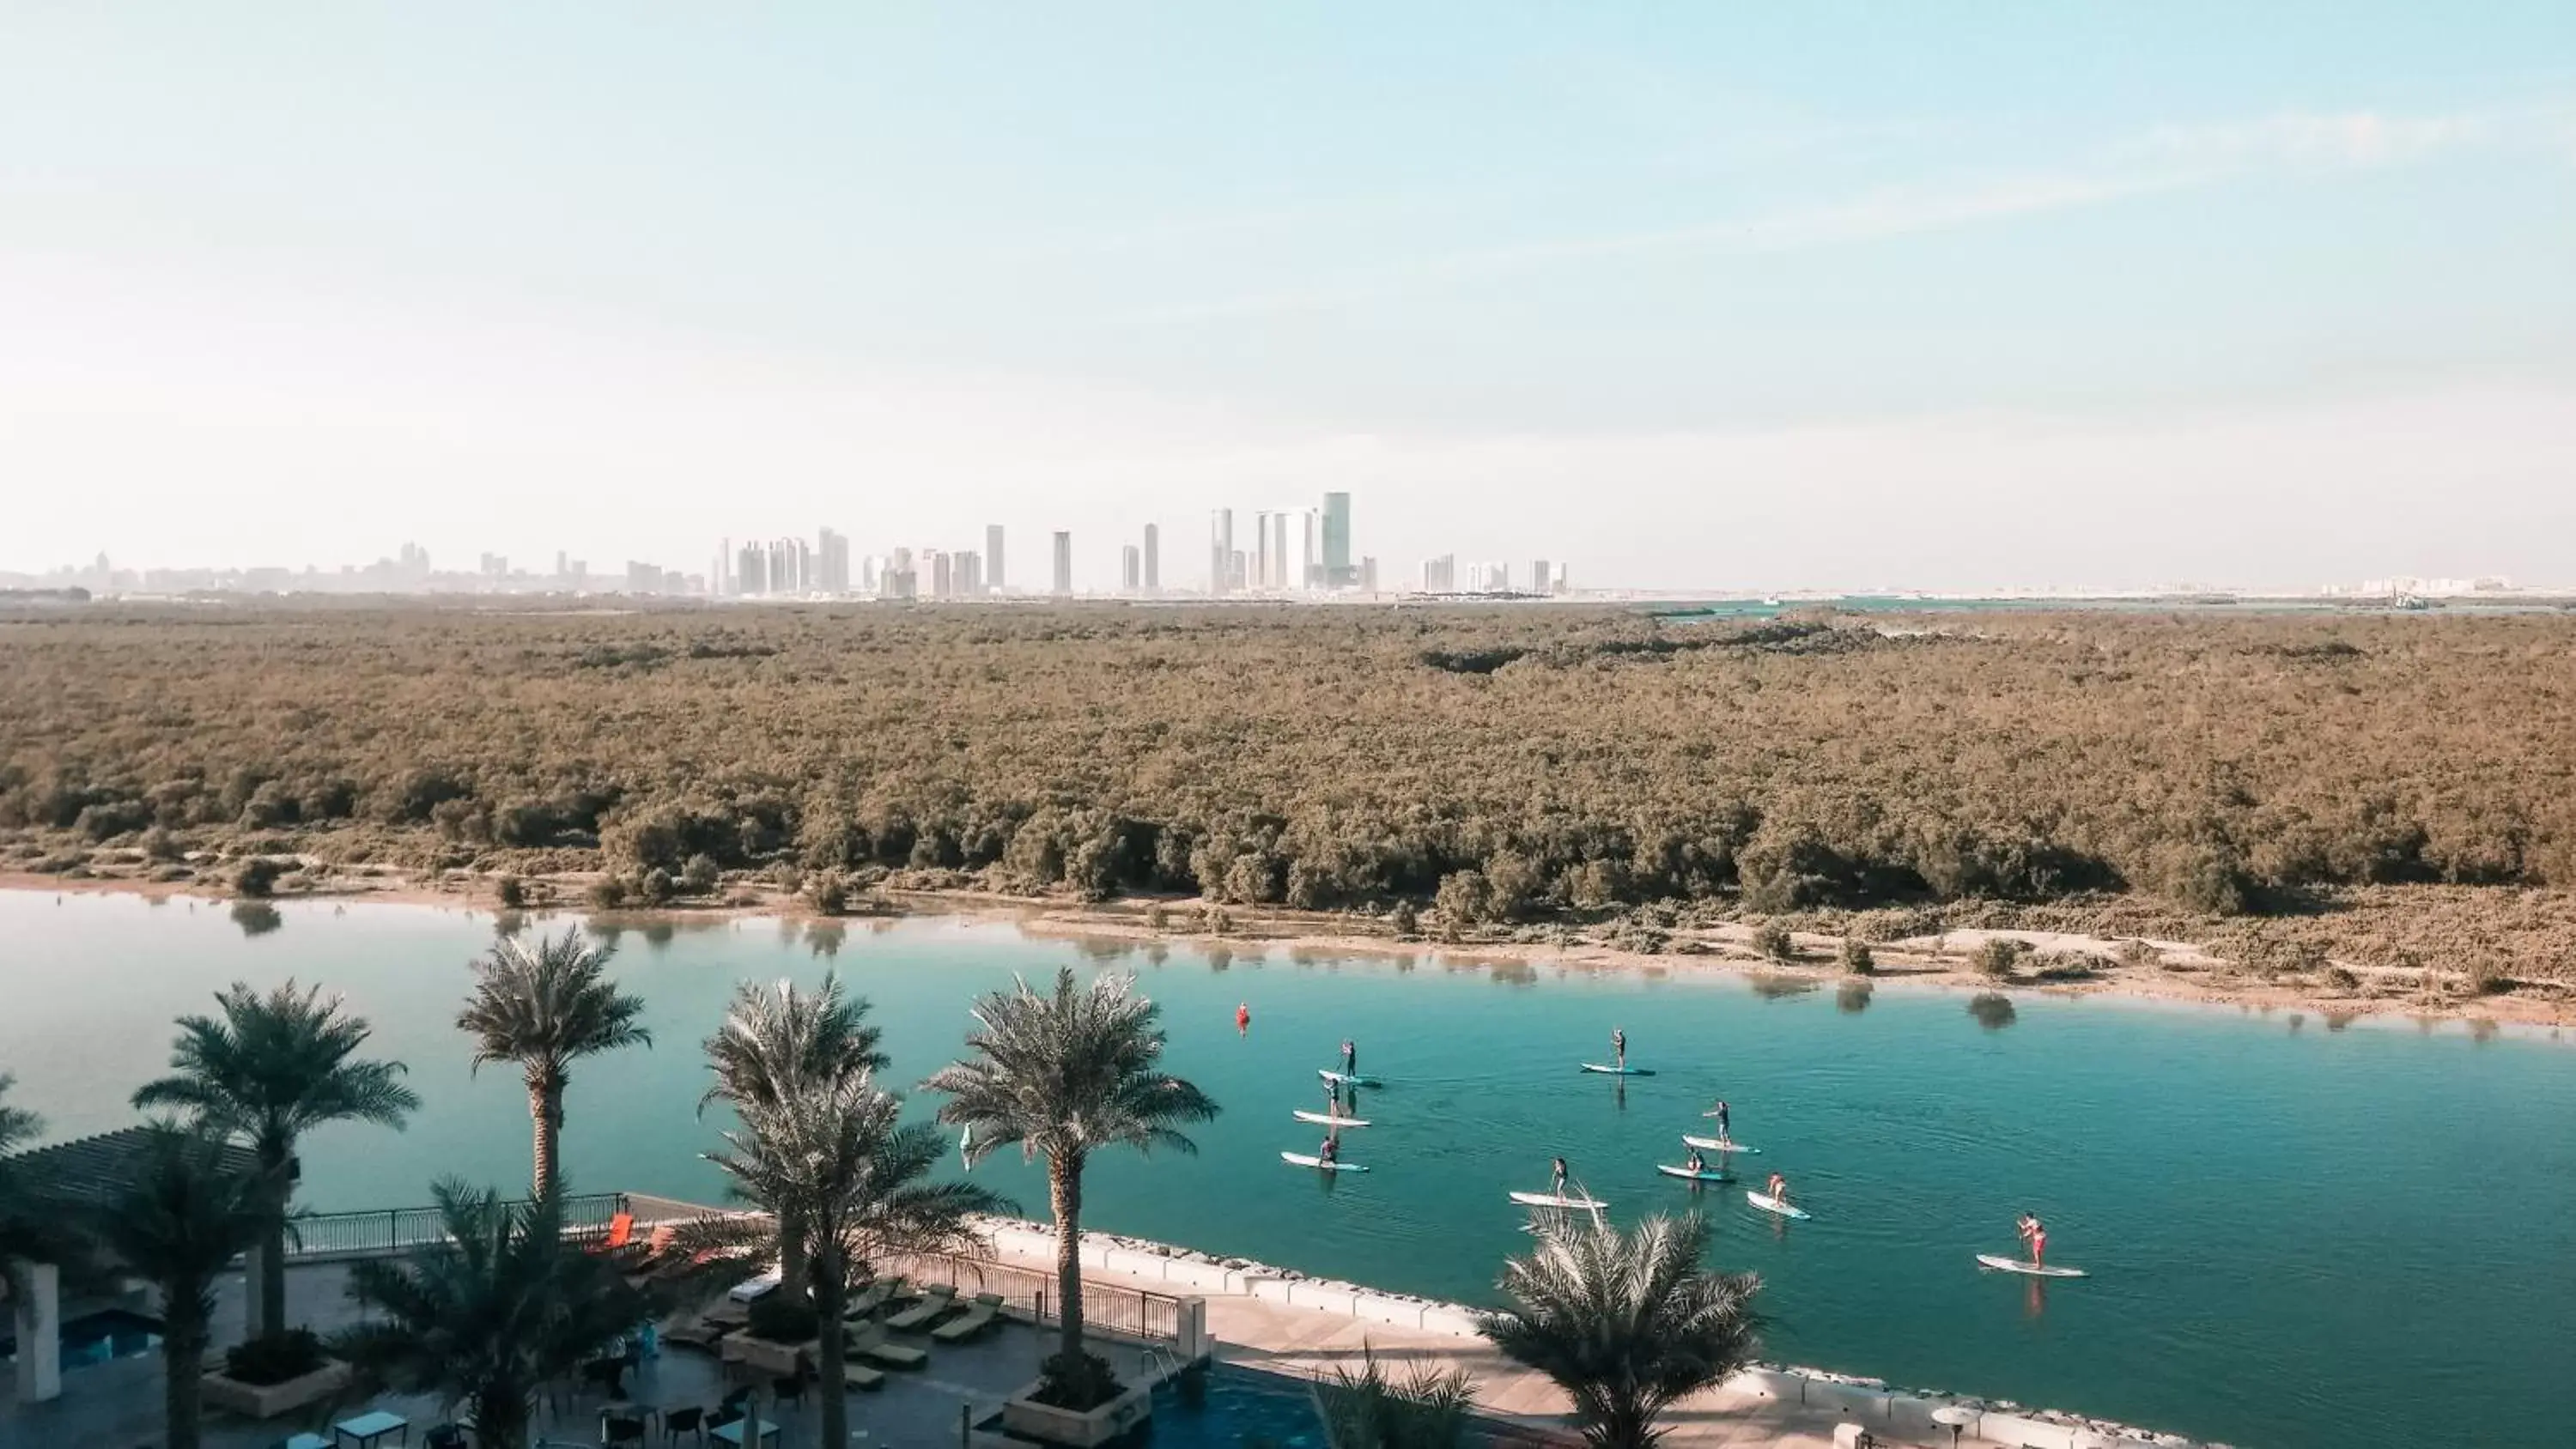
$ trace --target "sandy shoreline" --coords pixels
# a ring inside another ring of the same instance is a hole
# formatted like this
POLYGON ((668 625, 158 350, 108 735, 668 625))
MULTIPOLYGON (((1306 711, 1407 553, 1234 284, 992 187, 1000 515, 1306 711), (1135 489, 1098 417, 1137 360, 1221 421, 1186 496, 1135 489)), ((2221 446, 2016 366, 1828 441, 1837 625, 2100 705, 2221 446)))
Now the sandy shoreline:
MULTIPOLYGON (((2162 964, 2141 967, 2118 960, 2116 939, 2034 930, 1962 930, 1871 945, 1876 967, 1867 978, 1848 974, 1836 962, 1837 937, 1793 932, 1799 959, 1772 960, 1755 949, 1753 927, 1728 925, 1673 932, 1667 949, 1650 953, 1585 938, 1538 942, 1393 936, 1377 918, 1225 905, 1223 929, 1211 929, 1205 904, 1193 898, 1125 899, 1098 904, 974 891, 883 891, 863 897, 861 908, 826 917, 803 897, 766 884, 735 886, 722 901, 596 913, 581 902, 591 876, 528 877, 528 914, 598 914, 618 922, 715 921, 752 917, 859 922, 911 916, 954 916, 1007 921, 1033 937, 1182 943, 1203 950, 1282 950, 1329 956, 1436 957, 1445 963, 1528 969, 1538 967, 1732 975, 1797 991, 1860 981, 2073 998, 2106 997, 2317 1014, 2330 1027, 2369 1017, 2556 1028, 2576 1024, 2576 999, 2544 982, 2504 996, 2375 994, 2365 989, 2399 973, 2355 963, 2337 963, 2365 985, 2360 991, 2320 991, 2313 982, 2206 979, 2228 963, 2191 941, 2150 940, 2162 964), (1996 936, 2025 942, 2036 959, 2083 960, 2084 975, 2051 979, 2025 969, 2000 979, 1977 970, 1973 953, 1996 936)), ((334 872, 268 898, 274 902, 330 900, 503 911, 496 878, 461 872, 427 882, 388 868, 334 872)), ((156 882, 134 877, 60 877, 0 871, 0 890, 131 894, 152 898, 239 899, 194 881, 156 882)))

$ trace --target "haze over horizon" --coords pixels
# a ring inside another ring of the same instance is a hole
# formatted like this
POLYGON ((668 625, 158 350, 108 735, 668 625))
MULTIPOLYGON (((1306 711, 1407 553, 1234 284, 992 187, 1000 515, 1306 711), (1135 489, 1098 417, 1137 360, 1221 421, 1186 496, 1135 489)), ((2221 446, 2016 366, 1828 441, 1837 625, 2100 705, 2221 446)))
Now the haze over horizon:
POLYGON ((1167 583, 1198 581, 1209 507, 1309 506, 1328 488, 1356 495, 1358 547, 1402 580, 1423 555, 1568 561, 1585 587, 1972 590, 2020 585, 2301 587, 2388 573, 2576 581, 2576 10, 2499 0, 2474 17, 2374 0, 2333 5, 1740 10, 1090 6, 1049 11, 791 6, 758 13, 465 4, 417 14, 289 2, 242 14, 160 5, 20 8, 0 45, 0 570, 35 572, 98 554, 137 566, 363 563, 412 540, 459 565, 480 551, 705 569, 717 540, 841 529, 862 549, 977 545, 987 521, 1013 529, 1015 574, 1038 564, 1046 529, 1074 531, 1079 585, 1108 583, 1118 544, 1160 523, 1167 583))

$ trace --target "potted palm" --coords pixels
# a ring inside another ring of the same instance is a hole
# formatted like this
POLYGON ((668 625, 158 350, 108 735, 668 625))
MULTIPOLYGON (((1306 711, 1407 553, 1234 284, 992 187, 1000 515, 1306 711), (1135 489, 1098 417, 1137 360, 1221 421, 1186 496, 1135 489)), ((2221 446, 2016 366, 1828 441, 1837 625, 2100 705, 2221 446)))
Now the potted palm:
POLYGON ((329 1398, 346 1382, 346 1369, 328 1359, 317 1336, 285 1323, 285 1239, 298 1172, 297 1146, 304 1133, 336 1121, 367 1121, 400 1129, 419 1098, 400 1082, 403 1064, 362 1059, 355 1054, 371 1034, 371 1026, 317 986, 301 989, 291 980, 263 997, 239 981, 215 996, 220 1014, 183 1016, 170 1058, 173 1074, 146 1084, 133 1095, 138 1108, 180 1108, 205 1132, 246 1142, 254 1156, 268 1220, 258 1245, 250 1334, 205 1381, 206 1401, 231 1412, 265 1419, 329 1398))
POLYGON ((978 1000, 967 1044, 973 1055, 938 1071, 923 1086, 947 1096, 938 1120, 965 1128, 969 1161, 1015 1143, 1028 1159, 1044 1158, 1057 1237, 1059 1344, 1036 1382, 1004 1403, 1004 1423, 1014 1434, 1087 1449, 1119 1436, 1150 1415, 1150 1385, 1121 1385, 1105 1360, 1084 1348, 1080 1244, 1083 1173, 1090 1153, 1108 1147, 1196 1149, 1179 1126, 1213 1119, 1219 1108, 1194 1085, 1159 1068, 1164 1041, 1153 1002, 1135 994, 1132 975, 1107 973, 1080 989, 1071 969, 1062 969, 1052 993, 1040 994, 1024 981, 978 1000))

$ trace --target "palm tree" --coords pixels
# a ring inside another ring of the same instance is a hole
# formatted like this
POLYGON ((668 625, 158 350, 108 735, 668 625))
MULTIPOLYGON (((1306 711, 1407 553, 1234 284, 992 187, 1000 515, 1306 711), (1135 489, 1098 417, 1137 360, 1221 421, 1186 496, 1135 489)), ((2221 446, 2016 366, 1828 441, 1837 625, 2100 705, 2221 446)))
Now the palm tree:
POLYGON ((212 1131, 158 1123, 152 1126, 134 1177, 119 1194, 98 1209, 90 1225, 99 1242, 127 1270, 156 1284, 162 1296, 166 1437, 169 1449, 196 1449, 200 1438, 200 1380, 209 1343, 215 1284, 234 1258, 262 1241, 276 1220, 267 1174, 228 1162, 226 1141, 212 1131))
MULTIPOLYGON (((767 989, 747 983, 738 987, 721 1029, 704 1044, 716 1080, 700 1099, 699 1112, 721 1099, 742 1107, 776 1104, 807 1085, 882 1070, 889 1062, 880 1049, 881 1031, 864 1020, 869 1007, 863 998, 845 996, 836 976, 827 973, 817 992, 806 994, 784 979, 767 989)), ((781 1291, 801 1296, 805 1291, 806 1235, 790 1208, 780 1207, 779 1250, 781 1291)))
POLYGON ((408 1393, 431 1393, 470 1404, 478 1443, 490 1449, 525 1449, 536 1394, 545 1383, 572 1375, 646 1316, 650 1306, 609 1258, 585 1252, 563 1239, 559 1199, 549 1194, 519 1205, 446 1178, 431 1189, 449 1241, 404 1261, 364 1260, 349 1268, 348 1298, 376 1317, 334 1339, 333 1351, 353 1365, 364 1382, 408 1393))
POLYGON ((341 997, 323 998, 319 985, 300 992, 292 979, 263 998, 240 981, 216 995, 220 1016, 182 1016, 170 1060, 174 1074, 146 1084, 132 1098, 137 1108, 180 1108, 207 1132, 248 1141, 266 1181, 273 1221, 264 1239, 255 1323, 263 1335, 285 1329, 285 1230, 296 1177, 296 1148, 301 1135, 328 1122, 363 1119, 400 1129, 420 1099, 396 1079, 406 1071, 401 1063, 354 1059, 371 1032, 369 1022, 345 1012, 341 997))
POLYGON ((739 1103, 740 1126, 724 1135, 729 1151, 706 1155, 730 1177, 733 1194, 770 1212, 702 1223, 679 1248, 693 1256, 711 1246, 737 1274, 780 1254, 793 1222, 804 1237, 821 1372, 822 1444, 847 1443, 843 1318, 849 1295, 891 1256, 970 1252, 977 1244, 969 1217, 1004 1206, 997 1197, 976 1185, 928 1180, 947 1152, 944 1135, 930 1123, 899 1124, 900 1101, 864 1070, 795 1080, 781 1096, 739 1103))
POLYGON ((557 1153, 563 1116, 563 1096, 573 1060, 632 1044, 651 1045, 651 1032, 636 1023, 645 1006, 639 997, 619 994, 603 970, 615 947, 585 944, 577 928, 569 928, 561 938, 541 938, 533 949, 517 936, 497 942, 487 957, 474 964, 478 975, 474 990, 456 1023, 478 1039, 472 1066, 508 1061, 521 1066, 534 1126, 534 1196, 553 1197, 559 1185, 557 1153))
POLYGON ((1499 1286, 1512 1302, 1511 1308, 1480 1315, 1479 1330, 1506 1355, 1547 1375, 1572 1397, 1584 1437, 1596 1449, 1650 1449, 1662 1435, 1655 1421, 1667 1406, 1727 1378, 1749 1362, 1757 1341, 1758 1319, 1750 1304, 1760 1285, 1755 1275, 1708 1272, 1701 1264, 1708 1231, 1696 1214, 1677 1220, 1658 1214, 1626 1233, 1604 1223, 1548 1229, 1528 1256, 1507 1261, 1499 1286))
POLYGON ((1359 1372, 1338 1364, 1316 1387, 1316 1398, 1331 1449, 1455 1449, 1462 1440, 1473 1405, 1472 1383, 1464 1370, 1421 1361, 1400 1381, 1389 1375, 1364 1341, 1362 1366, 1359 1372))
POLYGON ((925 1089, 949 1095, 938 1120, 965 1128, 969 1163, 1007 1144, 1019 1143, 1025 1159, 1045 1157, 1057 1243, 1061 1343, 1046 1369, 1049 1401, 1083 1410, 1104 1401, 1117 1390, 1107 1363, 1084 1352, 1079 1243, 1084 1168, 1092 1151, 1123 1144, 1145 1152, 1158 1145, 1194 1153, 1195 1145, 1176 1125, 1211 1120, 1219 1109, 1198 1087, 1158 1068, 1164 1044, 1154 1003, 1133 993, 1133 975, 1104 974, 1080 991, 1070 968, 1060 970, 1053 995, 1040 995, 1024 981, 979 999, 967 1045, 974 1055, 943 1068, 924 1083, 925 1089))

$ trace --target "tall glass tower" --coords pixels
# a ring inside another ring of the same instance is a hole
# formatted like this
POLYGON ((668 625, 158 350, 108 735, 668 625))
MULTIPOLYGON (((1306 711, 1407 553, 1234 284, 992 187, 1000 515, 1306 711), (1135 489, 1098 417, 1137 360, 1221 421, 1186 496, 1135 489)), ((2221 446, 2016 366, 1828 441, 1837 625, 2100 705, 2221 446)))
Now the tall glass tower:
POLYGON ((1352 582, 1351 555, 1351 501, 1348 492, 1327 492, 1324 496, 1322 528, 1322 549, 1325 587, 1330 588, 1346 587, 1352 582))

